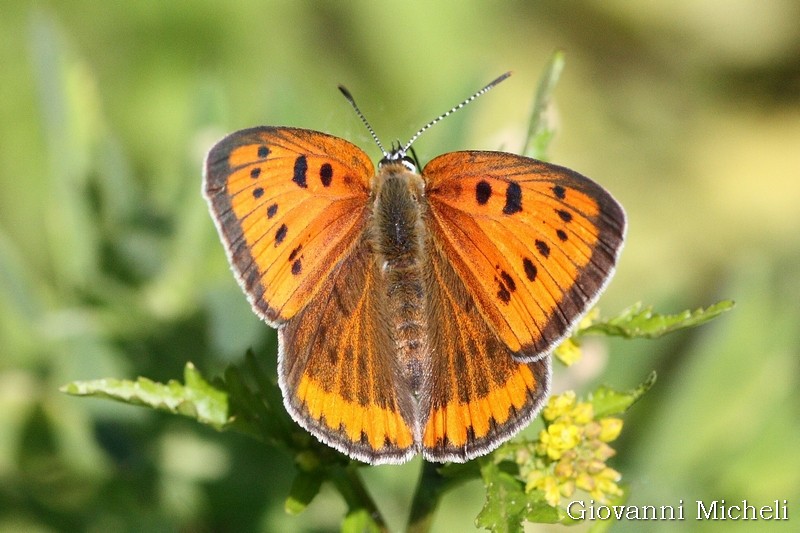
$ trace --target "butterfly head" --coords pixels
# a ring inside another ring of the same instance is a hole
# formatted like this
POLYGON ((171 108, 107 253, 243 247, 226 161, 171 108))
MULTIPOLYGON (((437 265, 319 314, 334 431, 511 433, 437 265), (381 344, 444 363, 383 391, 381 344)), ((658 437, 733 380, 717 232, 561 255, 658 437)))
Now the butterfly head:
POLYGON ((392 148, 389 152, 383 151, 383 157, 379 163, 379 169, 385 165, 401 164, 408 170, 411 172, 416 172, 417 168, 417 163, 414 158, 408 155, 408 149, 410 148, 410 144, 403 146, 398 143, 392 145, 392 148))

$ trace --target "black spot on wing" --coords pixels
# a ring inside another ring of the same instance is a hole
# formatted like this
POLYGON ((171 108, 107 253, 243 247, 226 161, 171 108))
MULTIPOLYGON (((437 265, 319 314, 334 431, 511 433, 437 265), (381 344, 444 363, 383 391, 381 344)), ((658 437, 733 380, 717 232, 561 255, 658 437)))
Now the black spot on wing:
POLYGON ((522 191, 519 183, 512 181, 508 183, 508 186, 506 192, 506 202, 503 208, 503 213, 509 215, 522 211, 522 191))
POLYGON ((476 200, 479 205, 485 205, 488 201, 491 196, 492 191, 491 184, 484 180, 482 180, 477 183, 475 191, 476 191, 476 200))
POLYGON ((284 240, 288 231, 286 224, 282 224, 276 232, 275 237, 275 242, 276 246, 281 244, 284 240))
POLYGON ((499 288, 497 294, 498 298, 505 304, 508 304, 510 301, 511 295, 507 288, 500 282, 499 288))
POLYGON ((523 258, 523 268, 527 277, 529 281, 535 281, 537 274, 537 268, 529 258, 523 258))
POLYGON ((511 293, 516 290, 516 284, 513 278, 506 272, 501 270, 499 274, 500 277, 494 279, 498 284, 498 289, 497 296, 503 303, 508 304, 511 298, 511 293))
POLYGON ((333 172, 332 166, 328 163, 324 163, 320 168, 320 179, 323 186, 327 187, 331 184, 332 180, 333 172))
POLYGON ((292 264, 291 270, 292 274, 296 276, 300 274, 302 271, 302 261, 301 263, 302 258, 297 258, 299 259, 294 260, 292 264))
POLYGON ((500 271, 500 275, 504 283, 510 292, 514 292, 516 289, 516 285, 514 280, 506 271, 500 271))
POLYGON ((303 188, 307 188, 307 173, 308 165, 307 161, 306 156, 300 154, 295 161, 293 172, 293 176, 292 181, 296 183, 299 187, 303 188))

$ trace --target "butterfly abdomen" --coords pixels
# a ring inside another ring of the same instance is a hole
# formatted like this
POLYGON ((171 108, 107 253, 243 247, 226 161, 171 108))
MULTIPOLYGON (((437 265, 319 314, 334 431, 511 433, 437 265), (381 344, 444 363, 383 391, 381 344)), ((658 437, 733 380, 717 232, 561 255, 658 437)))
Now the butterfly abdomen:
POLYGON ((411 389, 416 393, 421 387, 424 355, 426 348, 426 328, 425 296, 423 278, 423 244, 427 237, 427 231, 422 219, 422 205, 423 183, 419 175, 409 172, 402 164, 383 164, 376 181, 375 199, 370 230, 375 254, 384 282, 387 311, 397 355, 411 389))

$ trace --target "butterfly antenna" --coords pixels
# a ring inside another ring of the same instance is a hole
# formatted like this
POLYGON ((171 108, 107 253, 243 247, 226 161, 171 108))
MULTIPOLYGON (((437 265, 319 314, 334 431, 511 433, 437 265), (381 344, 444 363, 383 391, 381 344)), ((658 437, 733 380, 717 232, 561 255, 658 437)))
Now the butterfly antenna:
MULTIPOLYGON (((420 129, 406 144, 400 152, 404 154, 419 137, 424 132, 437 123, 446 117, 464 107, 496 86, 510 76, 513 73, 509 71, 503 74, 475 93, 454 107, 432 120, 420 129)), ((350 97, 353 107, 355 104, 350 97)))
POLYGON ((409 150, 411 154, 411 157, 418 171, 420 172, 422 171, 422 167, 420 164, 419 160, 415 151, 413 147, 409 147, 409 150))
POLYGON ((388 158, 389 154, 385 149, 371 126, 359 108, 350 92, 343 86, 339 84, 338 88, 353 108, 363 123, 366 127, 379 148, 384 156, 388 158))

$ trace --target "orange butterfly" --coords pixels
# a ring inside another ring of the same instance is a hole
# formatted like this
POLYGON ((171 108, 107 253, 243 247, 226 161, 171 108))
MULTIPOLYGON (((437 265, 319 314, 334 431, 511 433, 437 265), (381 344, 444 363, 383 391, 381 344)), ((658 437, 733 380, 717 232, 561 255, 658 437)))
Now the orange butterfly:
POLYGON ((384 153, 376 174, 368 155, 348 141, 315 131, 286 127, 257 127, 230 134, 211 149, 205 163, 204 193, 234 271, 255 312, 279 332, 278 373, 285 406, 295 420, 323 442, 367 464, 402 463, 420 452, 429 462, 464 461, 485 454, 518 432, 538 413, 550 390, 550 353, 597 298, 612 274, 625 235, 625 215, 620 205, 599 185, 572 170, 513 154, 482 151, 451 152, 432 159, 419 175, 406 151, 424 130, 509 77, 508 72, 420 130, 406 145, 386 152, 347 91, 341 88, 384 153))

